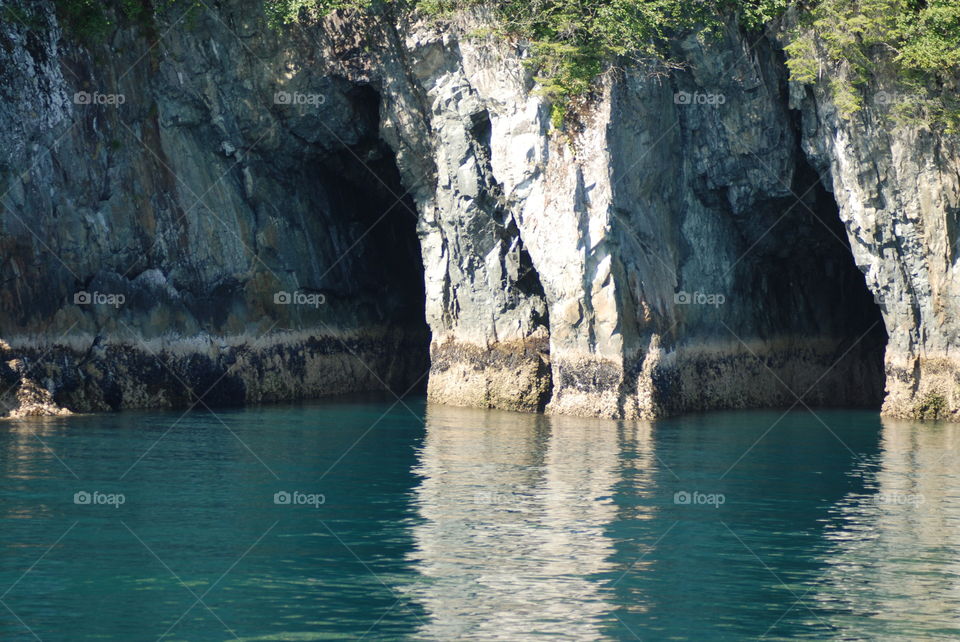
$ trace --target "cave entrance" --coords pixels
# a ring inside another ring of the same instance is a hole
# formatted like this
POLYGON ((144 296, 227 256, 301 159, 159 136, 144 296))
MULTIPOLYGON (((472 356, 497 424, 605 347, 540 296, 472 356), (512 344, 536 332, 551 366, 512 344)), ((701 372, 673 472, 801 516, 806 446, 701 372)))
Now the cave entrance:
POLYGON ((767 204, 780 220, 772 230, 757 228, 746 242, 757 242, 758 250, 744 276, 762 302, 760 336, 793 336, 792 359, 772 366, 793 391, 783 398, 789 407, 799 394, 810 407, 862 408, 879 409, 885 396, 884 359, 887 337, 880 307, 866 285, 865 277, 855 263, 848 236, 836 200, 799 148, 791 197, 767 204))
MULTIPOLYGON (((320 257, 333 257, 317 267, 309 283, 304 283, 304 288, 324 294, 331 314, 336 321, 346 321, 348 326, 384 328, 395 337, 373 352, 379 353, 366 362, 360 376, 371 375, 396 395, 425 393, 429 366, 430 333, 425 317, 425 292, 424 267, 417 230, 418 214, 410 189, 403 183, 394 152, 382 139, 379 132, 380 95, 368 86, 354 86, 346 92, 353 111, 353 122, 362 135, 348 145, 341 139, 339 149, 318 159, 314 172, 323 224, 317 235, 323 246, 320 257)), ((364 347, 360 346, 353 354, 360 354, 364 347)))

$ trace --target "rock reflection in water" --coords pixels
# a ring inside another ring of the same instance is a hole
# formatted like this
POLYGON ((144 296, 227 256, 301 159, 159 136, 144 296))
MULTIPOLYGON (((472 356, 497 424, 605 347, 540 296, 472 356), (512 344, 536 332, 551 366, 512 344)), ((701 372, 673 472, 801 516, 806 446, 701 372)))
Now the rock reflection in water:
POLYGON ((427 433, 415 473, 422 478, 413 500, 423 521, 413 528, 415 550, 411 555, 421 579, 408 589, 428 614, 420 634, 429 639, 499 638, 520 639, 536 634, 588 639, 602 637, 602 629, 613 616, 606 589, 589 576, 612 571, 612 543, 604 529, 617 516, 612 496, 618 478, 620 450, 617 426, 610 422, 431 406, 427 415, 427 433))
POLYGON ((816 592, 815 602, 829 614, 829 621, 841 638, 850 639, 860 636, 919 638, 934 629, 954 638, 960 631, 960 425, 926 425, 883 419, 882 450, 876 459, 865 462, 855 473, 864 476, 866 493, 849 495, 833 507, 825 538, 833 545, 822 555, 826 569, 816 592))

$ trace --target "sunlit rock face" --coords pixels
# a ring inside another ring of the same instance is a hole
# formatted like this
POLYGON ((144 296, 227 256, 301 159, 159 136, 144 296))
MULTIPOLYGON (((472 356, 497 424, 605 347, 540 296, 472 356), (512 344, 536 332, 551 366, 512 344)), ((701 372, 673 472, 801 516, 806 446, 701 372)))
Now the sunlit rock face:
POLYGON ((887 393, 883 412, 894 416, 929 418, 935 408, 941 416, 956 418, 960 407, 960 368, 957 355, 960 290, 957 225, 960 208, 960 145, 955 137, 937 135, 921 125, 897 124, 892 117, 900 100, 909 99, 892 83, 869 94, 862 111, 849 118, 841 118, 824 85, 807 92, 794 86, 793 102, 803 113, 803 140, 805 149, 835 195, 858 264, 882 311, 889 338, 885 361, 887 393))
POLYGON ((421 216, 420 230, 427 277, 427 318, 433 332, 430 398, 437 402, 615 417, 645 417, 712 408, 805 404, 879 405, 882 394, 883 323, 854 263, 835 203, 801 148, 800 113, 791 108, 782 56, 763 40, 747 55, 748 42, 735 36, 707 46, 692 40, 675 44, 691 69, 665 77, 650 69, 629 69, 605 78, 598 94, 563 133, 550 129, 548 103, 539 95, 518 49, 495 38, 458 37, 476 33, 486 19, 481 13, 443 30, 410 25, 377 67, 384 70, 384 95, 418 98, 385 101, 384 116, 404 179, 412 185, 421 216))
POLYGON ((34 414, 47 405, 81 411, 133 407, 271 401, 390 386, 403 392, 425 373, 428 335, 422 312, 423 280, 413 204, 404 194, 392 153, 379 136, 380 98, 372 88, 343 80, 317 61, 316 34, 299 31, 279 35, 266 26, 259 0, 250 0, 187 16, 169 15, 167 24, 118 31, 103 44, 84 47, 57 26, 50 1, 29 4, 37 25, 7 20, 0 27, 0 314, 4 389, 2 412, 34 414), (53 396, 49 403, 37 403, 31 390, 38 385, 53 396))

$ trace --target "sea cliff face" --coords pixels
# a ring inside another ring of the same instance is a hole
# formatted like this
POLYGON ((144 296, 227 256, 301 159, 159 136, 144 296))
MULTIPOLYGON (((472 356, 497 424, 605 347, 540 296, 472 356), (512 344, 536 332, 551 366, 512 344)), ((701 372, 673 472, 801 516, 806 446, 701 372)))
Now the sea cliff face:
POLYGON ((405 196, 391 152, 379 135, 379 98, 374 90, 331 75, 316 60, 318 46, 307 33, 276 34, 264 24, 258 2, 233 3, 216 12, 169 16, 166 23, 120 29, 104 42, 87 46, 60 30, 51 3, 31 3, 29 24, 6 15, 0 35, 0 183, 3 195, 0 234, 0 334, 5 365, 3 403, 12 414, 44 413, 59 407, 76 411, 286 400, 389 386, 403 392, 425 373, 428 335, 422 312, 423 281, 413 205, 405 196))
POLYGON ((958 199, 957 140, 882 120, 883 101, 870 101, 854 119, 842 119, 823 88, 790 84, 776 39, 749 39, 734 29, 717 42, 675 41, 686 70, 632 67, 607 74, 564 131, 557 131, 518 44, 482 34, 490 18, 479 11, 442 24, 349 20, 337 14, 318 25, 270 31, 255 0, 225 8, 116 33, 107 44, 86 46, 63 34, 49 5, 42 4, 40 26, 6 21, 0 31, 0 166, 2 185, 0 292, 6 410, 13 414, 134 407, 284 400, 383 387, 402 393, 425 373, 429 341, 429 397, 439 403, 633 419, 714 408, 809 405, 879 406, 896 415, 953 414, 960 406, 953 356, 955 297, 952 275, 958 199))
MULTIPOLYGON (((789 105, 790 94, 780 53, 765 40, 751 49, 741 36, 703 46, 694 40, 676 43, 690 70, 665 76, 652 69, 629 69, 605 78, 599 95, 584 106, 580 121, 565 132, 550 131, 548 104, 538 95, 518 51, 498 41, 413 27, 404 40, 406 67, 389 84, 415 83, 424 96, 422 112, 405 134, 429 151, 437 180, 417 193, 427 278, 427 315, 433 334, 430 397, 439 402, 618 417, 652 417, 686 410, 802 404, 878 405, 882 395, 882 322, 853 260, 836 205, 802 149, 801 113, 789 105)), ((485 19, 474 16, 452 33, 473 34, 485 19)), ((410 175, 426 174, 419 154, 410 175)))
POLYGON ((885 358, 886 397, 883 406, 885 415, 926 418, 944 416, 956 419, 960 410, 960 372, 958 368, 960 289, 958 266, 958 215, 960 211, 960 141, 955 137, 941 137, 924 127, 897 124, 891 116, 904 91, 891 82, 868 98, 866 108, 849 119, 842 118, 822 85, 807 92, 794 91, 793 104, 803 113, 803 147, 834 195, 852 247, 854 257, 881 312, 889 338, 885 358))

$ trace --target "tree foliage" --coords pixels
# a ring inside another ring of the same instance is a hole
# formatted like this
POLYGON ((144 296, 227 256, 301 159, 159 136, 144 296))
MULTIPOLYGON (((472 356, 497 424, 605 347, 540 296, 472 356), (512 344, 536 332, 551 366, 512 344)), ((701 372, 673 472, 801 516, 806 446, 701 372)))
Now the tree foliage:
POLYGON ((955 88, 960 68, 960 4, 955 0, 820 0, 799 14, 799 24, 789 33, 788 64, 792 79, 806 83, 826 81, 842 116, 850 117, 863 107, 864 89, 873 85, 874 93, 897 121, 922 121, 929 125, 941 124, 955 130, 960 121, 955 88))
POLYGON ((316 16, 335 9, 394 13, 418 11, 422 15, 436 15, 480 4, 490 7, 499 19, 497 29, 502 35, 520 38, 528 45, 530 56, 527 63, 535 69, 541 92, 553 99, 555 116, 562 116, 572 99, 589 92, 596 78, 612 65, 628 61, 657 60, 670 63, 666 45, 670 35, 692 30, 708 33, 724 26, 729 16, 738 14, 742 25, 755 31, 784 11, 788 0, 494 0, 484 2, 480 0, 266 0, 270 19, 275 24, 284 24, 316 16))
POLYGON ((53 0, 61 23, 68 31, 82 40, 89 42, 101 41, 117 27, 132 24, 146 25, 152 23, 156 17, 178 9, 183 12, 200 10, 202 4, 200 0, 53 0))
MULTIPOLYGON (((436 16, 477 5, 489 6, 497 17, 497 32, 525 43, 530 54, 526 61, 534 70, 542 92, 553 100, 555 121, 559 123, 575 98, 590 93, 598 76, 618 64, 656 61, 668 67, 681 65, 684 61, 671 59, 668 44, 670 37, 694 33, 703 39, 733 26, 757 33, 775 22, 789 10, 792 16, 786 45, 787 61, 792 79, 804 83, 822 82, 831 92, 843 116, 849 117, 862 108, 867 87, 893 78, 897 86, 889 107, 897 117, 960 126, 960 109, 955 90, 960 68, 960 0, 262 0, 270 24, 278 28, 293 22, 315 20, 334 10, 374 13, 393 19, 407 15, 436 16)), ((148 21, 171 7, 199 4, 199 0, 54 0, 63 22, 74 31, 89 38, 107 33, 122 20, 148 21)))

